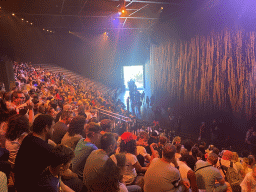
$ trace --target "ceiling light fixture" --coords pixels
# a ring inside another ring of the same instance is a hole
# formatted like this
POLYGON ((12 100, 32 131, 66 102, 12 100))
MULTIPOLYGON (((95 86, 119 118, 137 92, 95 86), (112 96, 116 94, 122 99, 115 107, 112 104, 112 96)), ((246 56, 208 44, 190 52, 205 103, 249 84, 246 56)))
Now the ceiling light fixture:
POLYGON ((15 16, 14 12, 13 14, 12 12, 12 16, 15 16))
POLYGON ((21 20, 24 21, 23 17, 21 20))

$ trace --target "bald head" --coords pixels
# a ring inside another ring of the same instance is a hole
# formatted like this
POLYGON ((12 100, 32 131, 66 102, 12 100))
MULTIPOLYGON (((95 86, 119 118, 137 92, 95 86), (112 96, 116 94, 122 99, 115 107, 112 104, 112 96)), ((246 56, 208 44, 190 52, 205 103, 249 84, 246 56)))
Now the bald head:
POLYGON ((169 143, 167 143, 163 148, 163 157, 168 160, 170 160, 175 156, 176 150, 175 146, 169 143))

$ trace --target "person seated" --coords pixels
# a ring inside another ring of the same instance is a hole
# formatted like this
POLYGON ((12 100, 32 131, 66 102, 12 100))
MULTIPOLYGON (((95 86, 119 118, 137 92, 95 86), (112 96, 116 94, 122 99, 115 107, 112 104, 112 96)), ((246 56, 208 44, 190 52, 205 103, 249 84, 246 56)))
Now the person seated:
POLYGON ((94 191, 94 187, 98 187, 94 185, 95 178, 96 179, 100 173, 101 175, 102 173, 102 169, 109 158, 115 151, 117 146, 115 136, 111 133, 106 133, 101 137, 100 141, 101 145, 101 149, 96 150, 92 151, 88 158, 87 159, 84 167, 83 176, 83 182, 86 187, 89 191, 94 191))
POLYGON ((100 125, 102 130, 100 133, 103 135, 107 132, 111 132, 112 122, 110 119, 104 119, 100 121, 100 125))
POLYGON ((242 189, 242 192, 251 192, 256 191, 256 168, 255 164, 252 168, 252 171, 248 173, 247 173, 245 177, 240 185, 242 189))
POLYGON ((71 121, 67 132, 64 136, 61 141, 61 144, 66 145, 74 150, 79 140, 83 138, 82 135, 84 131, 84 126, 86 122, 86 118, 82 116, 75 116, 71 121))
POLYGON ((57 145, 52 151, 52 158, 49 166, 44 170, 40 176, 36 187, 36 191, 40 192, 44 192, 48 191, 51 192, 55 192, 64 191, 73 192, 73 190, 63 183, 61 179, 61 174, 66 171, 69 167, 71 163, 72 158, 74 157, 74 153, 72 149, 66 146, 62 145, 57 145))
POLYGON ((30 132, 29 129, 29 123, 28 119, 25 116, 19 115, 18 114, 11 117, 8 122, 8 126, 7 131, 5 135, 6 139, 5 143, 5 147, 9 152, 9 160, 8 160, 13 166, 15 163, 16 156, 18 152, 18 151, 23 140, 28 134, 30 132))
POLYGON ((53 126, 54 132, 53 131, 52 141, 56 143, 56 144, 60 144, 62 139, 67 132, 68 130, 68 124, 70 123, 71 117, 71 113, 68 111, 64 111, 61 115, 60 120, 53 126))
POLYGON ((148 167, 143 167, 140 165, 136 156, 136 136, 129 132, 126 132, 121 135, 120 152, 121 153, 125 153, 127 161, 126 165, 127 167, 127 169, 124 175, 124 182, 128 185, 134 184, 138 184, 142 178, 141 176, 139 177, 137 177, 137 172, 142 172, 142 173, 146 172, 148 167))
POLYGON ((175 146, 169 143, 163 147, 162 158, 157 158, 153 159, 144 177, 144 192, 168 191, 185 191, 185 189, 182 182, 186 183, 187 182, 182 181, 181 178, 179 170, 176 168, 179 168, 176 160, 175 155, 176 150, 175 146), (174 165, 173 167, 171 164, 172 162, 174 165))
POLYGON ((139 135, 137 143, 136 142, 137 148, 137 158, 140 164, 140 165, 144 167, 145 165, 145 161, 149 162, 151 161, 151 157, 147 152, 145 148, 147 145, 148 147, 148 143, 147 143, 149 138, 148 133, 147 133, 143 131, 139 133, 139 135))
POLYGON ((214 167, 218 161, 218 156, 214 153, 209 153, 207 160, 207 161, 200 160, 196 162, 195 169, 196 178, 198 189, 207 191, 215 191, 222 192, 226 191, 227 187, 226 183, 225 185, 225 180, 223 176, 221 175, 220 170, 214 167), (215 182, 217 181, 218 183, 215 182))
POLYGON ((92 182, 94 187, 93 190, 95 192, 103 192, 101 191, 108 192, 128 192, 128 190, 126 186, 122 181, 123 175, 125 171, 126 165, 126 158, 125 154, 121 153, 117 154, 115 154, 111 155, 109 159, 106 162, 103 168, 101 174, 98 174, 92 182))
MULTIPOLYGON (((152 154, 152 158, 161 158, 162 156, 162 150, 165 145, 167 142, 167 137, 163 136, 160 136, 159 141, 157 144, 153 143, 150 146, 150 147, 152 154)), ((177 149, 176 147, 176 151, 177 153, 177 149)))
POLYGON ((78 175, 81 180, 83 177, 83 173, 84 167, 88 157, 91 153, 93 151, 98 149, 96 145, 95 145, 100 139, 100 126, 95 123, 88 123, 90 124, 86 125, 86 139, 80 139, 77 144, 74 152, 75 154, 75 156, 73 160, 72 161, 72 171, 78 175))
POLYGON ((52 124, 53 126, 53 118, 48 115, 40 115, 33 121, 33 132, 24 138, 16 157, 14 171, 15 175, 15 186, 18 192, 27 191, 35 191, 34 188, 38 180, 40 175, 45 168, 50 165, 52 152, 52 146, 47 143, 47 140, 51 138, 53 131, 52 124))
POLYGON ((0 191, 3 192, 8 192, 8 188, 7 177, 5 173, 1 171, 0 172, 0 191))
POLYGON ((190 161, 190 155, 186 154, 188 155, 184 155, 180 157, 181 158, 177 161, 179 168, 179 172, 180 170, 181 177, 183 180, 187 180, 189 182, 190 186, 190 187, 192 190, 192 192, 198 192, 198 188, 196 182, 196 177, 195 173, 188 165, 190 161))

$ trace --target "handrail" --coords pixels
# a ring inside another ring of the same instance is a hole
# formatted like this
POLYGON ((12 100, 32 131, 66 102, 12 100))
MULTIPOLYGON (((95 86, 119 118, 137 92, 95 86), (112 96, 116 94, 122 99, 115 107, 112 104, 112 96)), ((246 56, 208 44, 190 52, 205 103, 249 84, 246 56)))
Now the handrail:
POLYGON ((109 111, 95 107, 95 109, 99 110, 97 111, 103 114, 107 115, 116 119, 120 119, 119 120, 129 123, 127 122, 131 122, 131 119, 128 117, 115 113, 114 113, 111 111, 109 111))

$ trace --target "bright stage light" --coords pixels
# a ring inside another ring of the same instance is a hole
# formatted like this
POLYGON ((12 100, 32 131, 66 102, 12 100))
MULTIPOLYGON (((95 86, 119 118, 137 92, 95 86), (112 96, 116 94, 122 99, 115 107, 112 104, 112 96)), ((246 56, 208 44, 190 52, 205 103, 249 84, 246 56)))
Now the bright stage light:
POLYGON ((23 17, 21 20, 24 21, 23 17))
POLYGON ((27 23, 29 22, 27 21, 26 21, 27 23))
POLYGON ((44 28, 43 30, 45 30, 44 28))
POLYGON ((32 25, 33 25, 33 23, 29 23, 32 25))
POLYGON ((12 16, 15 16, 14 12, 13 14, 12 12, 12 16))
POLYGON ((121 13, 123 12, 118 12, 119 15, 123 14, 121 13))
POLYGON ((49 32, 49 30, 46 31, 49 32))
POLYGON ((161 7, 161 10, 163 10, 163 7, 161 7))

